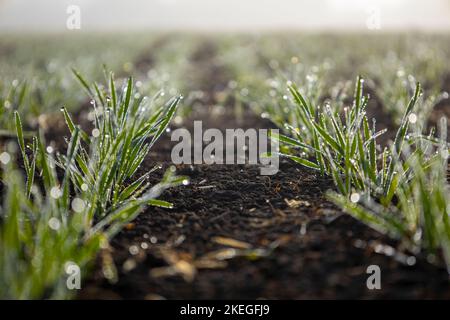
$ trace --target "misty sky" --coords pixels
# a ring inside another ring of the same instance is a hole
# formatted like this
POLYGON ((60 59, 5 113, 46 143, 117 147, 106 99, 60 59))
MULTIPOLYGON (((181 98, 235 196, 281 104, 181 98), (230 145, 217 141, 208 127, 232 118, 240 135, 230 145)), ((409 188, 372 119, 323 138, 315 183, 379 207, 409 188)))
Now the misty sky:
POLYGON ((0 30, 66 31, 67 6, 72 4, 79 5, 81 12, 81 27, 82 31, 107 30, 135 30, 156 29, 171 30, 175 29, 214 30, 254 30, 265 29, 335 30, 344 29, 367 30, 367 21, 374 8, 379 10, 381 30, 403 29, 440 30, 450 31, 450 0, 272 0, 0 0, 0 30))

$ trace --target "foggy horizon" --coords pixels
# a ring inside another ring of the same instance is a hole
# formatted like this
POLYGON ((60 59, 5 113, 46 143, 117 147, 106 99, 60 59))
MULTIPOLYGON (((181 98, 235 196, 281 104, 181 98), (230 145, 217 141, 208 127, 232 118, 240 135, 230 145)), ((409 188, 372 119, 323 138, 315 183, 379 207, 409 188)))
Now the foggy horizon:
POLYGON ((0 0, 0 31, 35 32, 58 32, 66 30, 67 6, 78 5, 81 10, 81 30, 86 32, 127 30, 140 31, 154 30, 163 31, 242 31, 275 30, 336 31, 346 30, 351 31, 368 31, 366 23, 374 7, 380 14, 380 27, 378 31, 403 31, 411 30, 444 32, 450 30, 450 2, 443 0, 431 0, 426 2, 418 0, 325 0, 319 1, 307 0, 300 3, 293 0, 248 0, 244 2, 236 0, 221 1, 195 0, 184 1, 174 0, 156 0, 152 1, 134 0, 125 1, 109 0, 36 0, 32 2, 25 0, 0 0))

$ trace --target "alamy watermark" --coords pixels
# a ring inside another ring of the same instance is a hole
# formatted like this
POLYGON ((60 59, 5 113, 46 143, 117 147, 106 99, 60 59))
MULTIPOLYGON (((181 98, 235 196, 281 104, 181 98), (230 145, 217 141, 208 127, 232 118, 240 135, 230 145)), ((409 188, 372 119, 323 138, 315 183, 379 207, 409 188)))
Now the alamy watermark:
POLYGON ((380 290, 381 288, 381 270, 379 266, 377 265, 369 265, 367 268, 366 273, 370 275, 367 279, 366 281, 366 285, 369 290, 380 290))
POLYGON ((67 29, 72 30, 77 30, 81 29, 81 8, 77 5, 69 5, 66 10, 66 12, 68 16, 66 21, 66 25, 67 29))
POLYGON ((70 261, 65 264, 65 271, 67 275, 66 284, 67 289, 72 290, 77 290, 81 289, 81 272, 80 267, 75 263, 70 261))
POLYGON ((380 30, 381 28, 381 12, 380 8, 375 6, 370 6, 367 10, 368 17, 366 21, 366 25, 369 30, 380 30))
POLYGON ((270 130, 273 136, 270 138, 268 129, 225 129, 225 137, 222 130, 210 128, 203 132, 202 121, 194 121, 194 128, 193 135, 187 129, 181 128, 174 130, 171 136, 171 141, 179 141, 173 148, 171 154, 171 159, 174 164, 247 164, 260 165, 260 175, 273 175, 277 173, 279 168, 279 140, 274 138, 278 136, 278 129, 274 129, 270 130))

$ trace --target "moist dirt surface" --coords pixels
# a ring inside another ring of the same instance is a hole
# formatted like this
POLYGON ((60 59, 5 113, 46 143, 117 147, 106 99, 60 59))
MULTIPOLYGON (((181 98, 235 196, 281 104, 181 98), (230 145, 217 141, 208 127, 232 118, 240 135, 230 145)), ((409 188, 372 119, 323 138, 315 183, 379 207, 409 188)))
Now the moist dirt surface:
MULTIPOLYGON (((108 253, 101 254, 90 277, 85 280, 78 298, 83 299, 271 299, 305 299, 324 298, 328 299, 395 298, 450 298, 449 278, 445 268, 430 263, 421 255, 415 258, 401 248, 398 243, 374 231, 341 211, 326 199, 326 191, 334 188, 332 181, 285 159, 280 159, 280 171, 274 176, 260 176, 259 165, 177 165, 177 173, 190 176, 190 184, 165 191, 161 198, 175 204, 173 209, 149 207, 113 239, 108 253), (117 271, 117 279, 113 281, 105 279, 100 258, 106 254, 113 258, 117 271), (372 265, 379 266, 381 274, 381 288, 372 290, 367 288, 367 268, 372 265)), ((203 120, 203 128, 217 128, 223 131, 227 128, 274 128, 273 124, 257 116, 248 110, 238 117, 231 106, 225 105, 216 112, 217 96, 228 81, 224 67, 217 62, 218 53, 213 43, 205 41, 194 54, 191 61, 202 76, 191 86, 204 92, 203 102, 196 106, 182 126, 192 131, 194 120, 203 120)), ((155 184, 171 163, 170 155, 173 144, 168 133, 157 143, 138 173, 143 174, 159 163, 163 168, 150 177, 155 184)))

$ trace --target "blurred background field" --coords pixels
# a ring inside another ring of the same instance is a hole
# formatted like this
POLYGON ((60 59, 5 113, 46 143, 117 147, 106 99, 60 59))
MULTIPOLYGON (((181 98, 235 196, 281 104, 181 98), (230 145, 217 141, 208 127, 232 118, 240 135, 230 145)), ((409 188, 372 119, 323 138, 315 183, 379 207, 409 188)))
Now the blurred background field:
MULTIPOLYGON (((104 68, 115 71, 117 77, 124 78, 131 75, 135 77, 142 93, 163 89, 173 94, 178 92, 188 97, 197 95, 201 89, 195 87, 197 74, 193 62, 205 41, 211 44, 216 52, 213 63, 227 74, 229 85, 218 89, 262 110, 268 104, 274 103, 287 80, 295 81, 301 85, 319 84, 321 98, 332 95, 337 90, 348 89, 349 84, 359 73, 367 78, 369 86, 387 111, 398 117, 401 113, 400 107, 410 95, 416 81, 420 81, 424 86, 426 96, 437 100, 429 103, 437 104, 448 92, 450 38, 447 34, 399 33, 374 34, 368 33, 345 34, 325 33, 278 32, 260 34, 242 33, 221 33, 217 35, 173 32, 167 33, 109 33, 103 34, 88 34, 0 35, 0 67, 1 75, 0 84, 1 100, 0 113, 3 119, 14 110, 19 110, 29 121, 36 120, 41 113, 55 113, 63 106, 71 110, 79 108, 86 100, 86 96, 71 72, 71 68, 75 68, 91 81, 104 82, 104 68)), ((8 130, 8 121, 3 120, 3 130, 8 130)))

